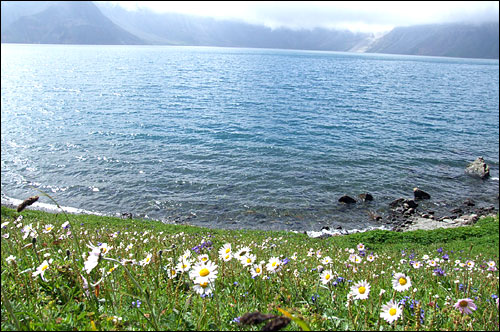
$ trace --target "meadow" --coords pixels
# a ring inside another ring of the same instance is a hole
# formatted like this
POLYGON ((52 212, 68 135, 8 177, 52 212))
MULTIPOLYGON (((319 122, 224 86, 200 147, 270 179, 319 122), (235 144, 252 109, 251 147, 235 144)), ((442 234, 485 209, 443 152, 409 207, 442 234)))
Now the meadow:
POLYGON ((1 247, 1 330, 323 330, 499 330, 498 294, 499 290, 499 216, 483 218, 472 226, 429 231, 395 232, 379 230, 321 239, 308 238, 304 233, 213 229, 182 225, 164 224, 160 222, 85 215, 52 214, 33 210, 16 211, 2 206, 1 247))

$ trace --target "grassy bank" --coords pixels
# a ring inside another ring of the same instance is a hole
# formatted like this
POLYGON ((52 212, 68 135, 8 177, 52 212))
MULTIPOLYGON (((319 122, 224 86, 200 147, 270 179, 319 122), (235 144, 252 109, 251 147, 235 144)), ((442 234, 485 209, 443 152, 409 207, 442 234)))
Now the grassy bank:
POLYGON ((282 330, 296 330, 307 327, 318 330, 498 330, 498 275, 499 225, 498 216, 481 219, 475 226, 400 233, 379 230, 323 239, 312 239, 303 234, 281 232, 220 230, 180 225, 168 225, 158 222, 83 215, 51 214, 39 211, 25 211, 18 213, 2 206, 2 307, 1 330, 259 330, 268 323, 275 328, 288 324, 282 330), (266 320, 255 325, 242 325, 246 313, 257 312, 274 316, 253 315, 253 321, 266 320), (396 305, 384 317, 393 317, 393 324, 380 316, 386 311, 383 306, 392 299, 396 305), (468 314, 453 306, 462 299, 471 299, 461 305, 477 308, 468 314), (291 314, 294 320, 288 323, 287 313, 291 314))

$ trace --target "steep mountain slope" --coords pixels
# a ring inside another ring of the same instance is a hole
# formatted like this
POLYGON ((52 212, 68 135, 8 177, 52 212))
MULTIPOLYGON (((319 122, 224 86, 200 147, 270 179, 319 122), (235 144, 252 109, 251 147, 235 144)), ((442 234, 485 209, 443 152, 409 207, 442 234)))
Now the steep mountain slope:
POLYGON ((461 24, 423 25, 419 26, 403 27, 396 28, 381 38, 370 47, 366 52, 375 53, 402 54, 457 57, 470 58, 486 58, 499 59, 499 23, 486 23, 481 25, 461 24))
MULTIPOLYGON (((59 2, 48 2, 45 7, 41 5, 38 9, 43 9, 42 11, 29 15, 18 14, 18 18, 13 20, 10 24, 3 26, 1 34, 2 42, 19 43, 67 44, 144 44, 144 41, 121 28, 116 25, 103 15, 97 7, 90 1, 63 1, 59 2)), ((2 21, 4 14, 9 17, 8 8, 4 7, 2 1, 2 21)))

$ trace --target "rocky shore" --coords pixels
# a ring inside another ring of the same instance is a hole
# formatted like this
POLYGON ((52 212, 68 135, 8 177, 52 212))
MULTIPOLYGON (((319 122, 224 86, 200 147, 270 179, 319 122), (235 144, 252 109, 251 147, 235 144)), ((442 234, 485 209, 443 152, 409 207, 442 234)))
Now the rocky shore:
MULTIPOLYGON (((431 206, 430 210, 427 206, 432 205, 427 203, 432 199, 430 194, 416 187, 413 190, 413 198, 399 198, 389 203, 388 211, 382 215, 372 210, 367 211, 370 219, 379 223, 381 227, 373 227, 370 229, 383 229, 401 232, 417 230, 431 230, 439 228, 447 228, 474 225, 481 217, 490 216, 496 216, 499 210, 493 205, 484 204, 481 202, 475 202, 472 198, 467 198, 460 202, 451 203, 440 202, 439 215, 431 206)), ((481 180, 487 179, 490 175, 489 171, 490 169, 481 156, 476 159, 465 168, 465 173, 481 180)), ((347 234, 360 231, 361 230, 347 231, 340 228, 331 231, 329 227, 324 227, 319 231, 304 232, 311 237, 324 237, 347 234)), ((374 200, 372 195, 368 193, 363 193, 358 195, 358 200, 345 194, 337 200, 341 204, 352 205, 374 200)), ((499 197, 497 193, 497 202, 499 197)), ((371 230, 367 229, 362 231, 371 230)))

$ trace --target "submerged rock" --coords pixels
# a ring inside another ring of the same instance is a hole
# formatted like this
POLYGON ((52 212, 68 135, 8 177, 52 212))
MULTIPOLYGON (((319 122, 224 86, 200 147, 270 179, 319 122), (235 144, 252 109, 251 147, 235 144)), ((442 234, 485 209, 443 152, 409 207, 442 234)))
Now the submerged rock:
POLYGON ((418 204, 413 200, 402 198, 398 198, 400 199, 395 200, 389 204, 391 208, 396 209, 400 207, 404 210, 407 210, 411 208, 416 209, 418 206, 418 204))
POLYGON ((367 193, 361 193, 363 194, 359 194, 358 197, 363 201, 373 201, 373 196, 371 194, 367 193))
POLYGON ((343 195, 345 196, 340 197, 338 201, 341 203, 350 204, 356 203, 356 200, 351 197, 347 195, 343 195))
POLYGON ((466 173, 473 176, 477 176, 483 179, 489 177, 490 173, 489 174, 490 169, 488 165, 487 165, 482 157, 478 157, 476 160, 468 165, 465 170, 466 173))
POLYGON ((414 195, 415 199, 429 199, 432 197, 429 194, 423 191, 416 187, 412 190, 414 191, 414 195))
POLYGON ((468 198, 463 202, 463 205, 468 206, 475 206, 475 202, 472 199, 468 198))

